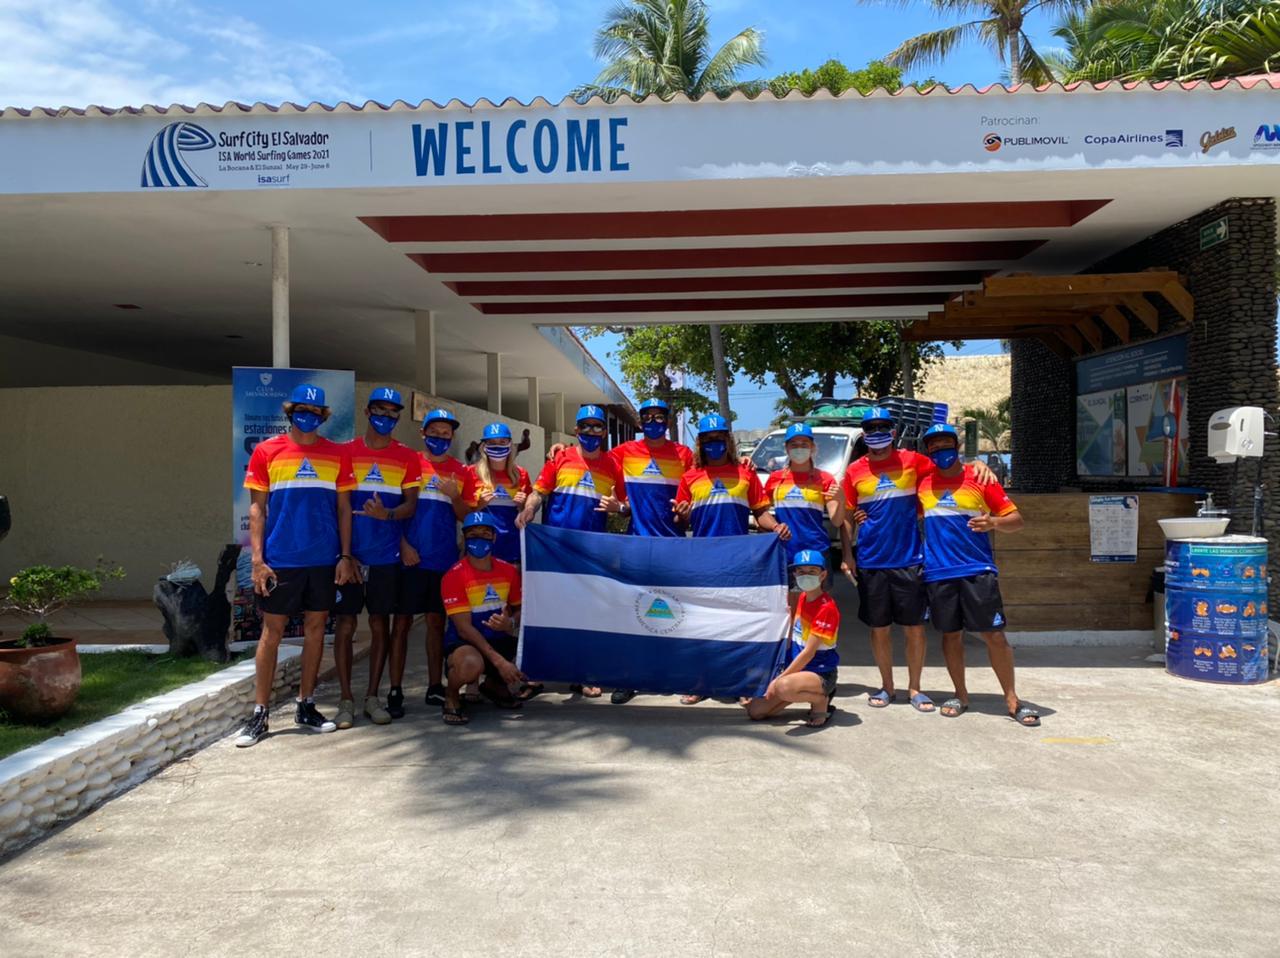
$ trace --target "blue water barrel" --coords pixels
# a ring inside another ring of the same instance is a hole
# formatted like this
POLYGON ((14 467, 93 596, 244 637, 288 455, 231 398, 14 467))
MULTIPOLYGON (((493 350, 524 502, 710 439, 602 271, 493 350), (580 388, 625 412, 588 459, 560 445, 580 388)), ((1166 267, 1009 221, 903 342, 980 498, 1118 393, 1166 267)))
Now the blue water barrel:
POLYGON ((1167 625, 1166 666, 1168 673, 1197 680, 1235 684, 1257 683, 1266 680, 1268 671, 1267 540, 1243 535, 1201 539, 1169 540, 1166 547, 1166 607, 1167 625))

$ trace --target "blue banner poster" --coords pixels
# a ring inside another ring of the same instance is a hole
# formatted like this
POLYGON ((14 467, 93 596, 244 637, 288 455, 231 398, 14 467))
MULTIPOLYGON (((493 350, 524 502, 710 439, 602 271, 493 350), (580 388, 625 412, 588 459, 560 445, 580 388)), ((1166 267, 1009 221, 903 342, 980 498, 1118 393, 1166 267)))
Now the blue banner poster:
POLYGON ((1123 388, 1078 396, 1076 403, 1076 428, 1077 474, 1081 476, 1124 476, 1126 466, 1125 443, 1125 393, 1123 388))
MULTIPOLYGON (((233 367, 232 450, 232 540, 244 546, 237 567, 233 628, 237 639, 255 639, 261 628, 254 604, 250 579, 249 524, 250 494, 242 487, 252 450, 264 439, 289 432, 289 424, 281 408, 296 385, 308 383, 324 388, 331 415, 318 432, 334 442, 345 442, 353 438, 355 410, 355 376, 352 370, 321 370, 290 368, 233 367)), ((291 622, 286 635, 300 634, 300 628, 291 622)))

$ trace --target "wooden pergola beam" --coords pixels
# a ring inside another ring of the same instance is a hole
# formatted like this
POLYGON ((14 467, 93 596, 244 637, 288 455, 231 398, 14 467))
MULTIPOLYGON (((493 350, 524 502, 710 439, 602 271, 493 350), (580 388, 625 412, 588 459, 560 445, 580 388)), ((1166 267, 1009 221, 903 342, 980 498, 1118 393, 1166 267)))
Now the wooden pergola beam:
POLYGON ((903 327, 902 338, 909 341, 933 341, 965 339, 979 340, 986 339, 1019 338, 1035 335, 1043 330, 1023 326, 987 327, 946 326, 918 323, 903 327))
POLYGON ((1085 343, 1081 335, 1074 329, 1067 327, 1054 327, 1052 331, 1077 355, 1083 354, 1086 350, 1085 343))
POLYGON ((1063 359, 1070 359, 1073 355, 1069 349, 1057 336, 1052 333, 1040 333, 1034 337, 1047 347, 1053 353, 1063 359))
POLYGON ((1165 284, 1157 291, 1179 314, 1185 320, 1189 322, 1194 320, 1194 299, 1180 282, 1176 281, 1165 284))
POLYGON ((1180 275, 1171 270, 1151 270, 1137 273, 1056 276, 1019 275, 987 278, 984 282, 984 292, 991 297, 1036 296, 1048 294, 1116 294, 1160 292, 1171 283, 1182 287, 1180 275))
MULTIPOLYGON (((1053 310, 1095 310, 1119 302, 1119 294, 1052 294, 998 297, 985 295, 980 290, 963 291, 960 301, 967 308, 978 308, 994 310, 1023 310, 1030 311, 1053 310)), ((959 302, 953 298, 947 305, 959 302)))
POLYGON ((945 310, 943 322, 949 325, 957 325, 970 324, 975 326, 992 325, 1014 325, 1018 324, 1037 325, 1074 325, 1091 314, 1084 312, 1053 311, 1041 312, 1022 310, 1000 313, 972 310, 949 310, 945 310))
POLYGON ((1130 340, 1130 332, 1128 320, 1122 312, 1114 306, 1110 306, 1098 313, 1098 319, 1107 326, 1122 344, 1128 344, 1130 340))
POLYGON ((1076 325, 1075 329, 1079 332, 1095 351, 1102 349, 1103 339, 1102 330, 1095 324, 1092 318, 1085 318, 1076 325))
POLYGON ((1152 333, 1156 332, 1158 328, 1158 312, 1155 306, 1140 294, 1122 296, 1122 305, 1130 312, 1152 333))

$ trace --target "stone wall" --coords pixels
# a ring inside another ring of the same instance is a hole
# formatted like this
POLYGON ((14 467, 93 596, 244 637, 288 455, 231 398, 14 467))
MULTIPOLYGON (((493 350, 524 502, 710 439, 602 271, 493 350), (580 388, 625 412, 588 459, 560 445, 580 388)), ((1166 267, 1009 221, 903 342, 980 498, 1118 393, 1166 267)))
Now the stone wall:
MULTIPOLYGON (((118 714, 0 760, 0 855, 29 843, 56 824, 82 814, 121 791, 158 772, 169 763, 214 741, 239 725, 252 707, 255 665, 251 659, 214 674, 201 681, 136 704, 118 714)), ((274 700, 292 697, 300 676, 301 648, 282 646, 273 689, 274 700)))
POLYGON ((1074 449, 1075 415, 1073 389, 1074 364, 1057 355, 1037 339, 1015 339, 1010 342, 1012 360, 1010 373, 1012 456, 1012 485, 1015 490, 1038 493, 1055 492, 1075 475, 1074 449))

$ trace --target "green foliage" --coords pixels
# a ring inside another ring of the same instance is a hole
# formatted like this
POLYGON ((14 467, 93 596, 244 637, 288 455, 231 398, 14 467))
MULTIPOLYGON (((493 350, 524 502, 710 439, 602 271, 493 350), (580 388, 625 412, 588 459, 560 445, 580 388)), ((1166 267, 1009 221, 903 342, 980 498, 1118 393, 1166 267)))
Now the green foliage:
POLYGON ((992 409, 972 408, 963 410, 961 417, 974 419, 977 423, 979 437, 990 442, 997 451, 1008 448, 1006 439, 1011 429, 1011 397, 1003 397, 992 409))
MULTIPOLYGON (((43 624, 48 617, 60 609, 100 591, 106 581, 123 578, 125 574, 121 567, 104 564, 100 557, 96 569, 89 570, 72 566, 53 567, 45 565, 29 567, 10 579, 10 589, 0 602, 0 608, 37 620, 36 625, 43 624)), ((35 635, 38 639, 30 644, 43 644, 51 635, 46 624, 43 633, 30 628, 24 632, 19 644, 26 645, 30 636, 35 635)))
POLYGON ((619 0, 608 12, 596 35, 594 53, 605 64, 594 82, 577 87, 571 95, 582 100, 598 95, 611 102, 626 93, 637 98, 652 95, 667 99, 681 92, 694 99, 708 93, 724 97, 736 89, 759 90, 759 81, 742 81, 739 76, 747 67, 764 65, 763 35, 751 26, 739 32, 716 51, 711 53, 709 15, 706 0, 619 0))
POLYGON ((831 58, 816 69, 781 74, 768 82, 769 89, 777 96, 783 96, 794 89, 808 96, 824 88, 836 96, 852 88, 865 95, 879 88, 893 92, 903 87, 902 70, 879 61, 870 61, 864 69, 852 70, 838 60, 831 58))
POLYGON ((20 637, 19 644, 24 647, 31 647, 49 644, 53 637, 52 629, 46 622, 37 622, 26 627, 20 637))
MULTIPOLYGON (((621 348, 612 356, 618 360, 625 382, 634 395, 643 398, 655 396, 668 402, 672 407, 687 410, 695 416, 714 411, 718 404, 706 393, 690 386, 690 380, 708 382, 713 380, 713 367, 708 328, 704 325, 663 325, 624 329, 621 348)), ((578 331, 585 339, 603 334, 608 327, 597 326, 578 331)))

